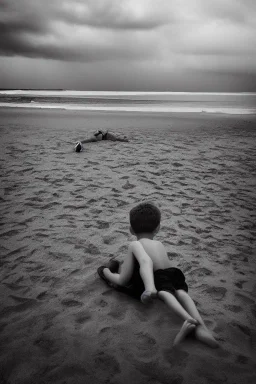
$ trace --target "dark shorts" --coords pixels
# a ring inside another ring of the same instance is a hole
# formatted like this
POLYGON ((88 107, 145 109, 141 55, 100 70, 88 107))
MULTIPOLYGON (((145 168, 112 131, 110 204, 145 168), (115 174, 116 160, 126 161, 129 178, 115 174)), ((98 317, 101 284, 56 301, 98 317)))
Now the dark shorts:
MULTIPOLYGON (((185 281, 185 277, 181 270, 177 268, 171 267, 173 268, 160 269, 154 272, 154 278, 155 284, 157 291, 166 291, 175 294, 175 290, 181 289, 188 292, 188 287, 185 281)), ((136 259, 135 265, 134 272, 129 284, 126 288, 128 288, 127 294, 129 293, 133 296, 139 299, 141 295, 145 290, 143 282, 140 276, 139 267, 137 260, 136 259)))
POLYGON ((185 277, 181 270, 173 267, 173 268, 164 269, 160 269, 154 272, 154 276, 155 284, 157 291, 166 291, 170 292, 174 294, 176 290, 181 289, 187 292, 188 292, 188 287, 185 281, 185 277))

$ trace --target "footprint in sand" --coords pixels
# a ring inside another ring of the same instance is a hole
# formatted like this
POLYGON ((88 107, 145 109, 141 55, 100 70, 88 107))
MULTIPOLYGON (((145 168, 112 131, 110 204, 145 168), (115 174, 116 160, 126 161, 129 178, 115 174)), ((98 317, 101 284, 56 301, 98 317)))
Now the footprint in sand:
POLYGON ((90 243, 88 245, 87 243, 84 247, 85 252, 90 253, 88 254, 96 255, 100 254, 100 251, 94 244, 90 243))
POLYGON ((181 258, 181 255, 177 253, 173 252, 167 252, 168 257, 171 261, 173 258, 181 258))
POLYGON ((59 252, 49 251, 49 255, 51 256, 53 260, 59 260, 65 262, 72 262, 73 260, 70 256, 70 255, 66 253, 66 255, 63 251, 63 253, 59 252))
POLYGON ((243 288, 243 284, 247 282, 247 280, 240 280, 242 281, 235 282, 235 284, 238 288, 242 289, 243 288))
POLYGON ((121 306, 116 306, 108 313, 108 317, 109 316, 116 320, 117 318, 119 321, 124 319, 127 311, 127 307, 120 305, 121 306))
POLYGON ((43 210, 48 209, 49 209, 57 205, 61 205, 61 203, 55 202, 51 202, 53 203, 48 203, 40 208, 43 210))
POLYGON ((16 304, 14 305, 5 307, 1 312, 1 317, 6 317, 13 314, 29 310, 35 310, 35 309, 39 304, 39 302, 37 300, 33 299, 25 299, 26 301, 22 301, 24 300, 24 298, 21 298, 19 302, 19 300, 16 300, 16 304))
POLYGON ((253 336, 251 330, 246 326, 235 321, 227 322, 223 320, 218 320, 217 323, 216 327, 214 329, 214 333, 215 331, 218 335, 218 339, 221 340, 231 339, 234 344, 239 348, 240 348, 242 344, 245 348, 246 345, 250 348, 251 341, 253 336))
POLYGON ((195 277, 200 277, 209 276, 213 274, 211 270, 208 269, 203 267, 204 268, 198 268, 191 271, 190 272, 190 276, 195 277))
POLYGON ((235 294, 236 298, 240 300, 241 304, 244 306, 246 304, 250 305, 254 305, 255 303, 256 302, 252 299, 239 292, 238 292, 236 293, 235 294))
POLYGON ((83 303, 79 301, 72 299, 63 299, 61 302, 61 304, 67 307, 72 307, 83 306, 83 303))
POLYGON ((86 311, 82 311, 77 314, 75 318, 75 322, 80 325, 83 325, 84 324, 92 318, 92 317, 89 311, 85 310, 86 311))
POLYGON ((127 181, 122 187, 124 189, 131 189, 135 187, 135 185, 130 183, 128 180, 127 181))
POLYGON ((138 359, 152 359, 152 355, 155 355, 158 349, 157 343, 155 339, 147 333, 139 332, 134 335, 135 337, 134 343, 135 347, 134 354, 134 357, 136 354, 138 359))
MULTIPOLYGON (((2 283, 6 286, 13 291, 26 290, 27 287, 25 286, 20 286, 19 287, 18 282, 17 280, 15 284, 13 283, 2 283)), ((21 281, 24 279, 19 280, 21 281)))
POLYGON ((240 306, 234 305, 224 305, 224 309, 225 308, 230 311, 236 313, 242 312, 243 310, 244 309, 240 306))
POLYGON ((94 361, 92 365, 94 365, 94 372, 100 372, 100 374, 105 373, 104 380, 105 383, 110 382, 110 379, 112 379, 114 375, 115 375, 121 372, 119 363, 115 357, 115 356, 108 354, 103 351, 99 351, 94 357, 94 361))
POLYGON ((95 306, 97 307, 101 307, 103 308, 109 305, 108 304, 108 303, 100 297, 98 298, 97 298, 93 301, 95 306))
POLYGON ((112 245, 113 244, 117 244, 122 238, 124 241, 124 235, 118 231, 120 233, 113 235, 106 235, 102 236, 104 244, 112 245))
POLYGON ((42 300, 46 298, 48 295, 48 291, 45 291, 41 292, 41 293, 37 295, 36 299, 38 300, 42 300))
POLYGON ((116 200, 115 198, 115 201, 117 205, 117 207, 121 207, 125 206, 129 204, 128 202, 117 198, 116 200))
POLYGON ((43 335, 38 338, 37 338, 33 344, 39 347, 46 356, 52 355, 59 351, 59 347, 55 345, 55 341, 49 337, 45 335, 43 335))
POLYGON ((237 323, 239 322, 232 321, 231 325, 237 328, 245 334, 243 335, 249 336, 250 338, 251 334, 251 330, 246 326, 242 324, 237 323))
POLYGON ((104 229, 109 228, 109 223, 105 221, 97 220, 97 225, 98 229, 104 229))
POLYGON ((24 247, 20 247, 8 253, 7 252, 7 256, 11 256, 17 254, 18 254, 25 251, 27 248, 25 245, 24 247))
POLYGON ((226 295, 227 289, 223 287, 217 287, 209 286, 204 289, 203 288, 203 292, 209 293, 210 294, 212 298, 219 300, 220 300, 226 295))
POLYGON ((174 351, 173 347, 171 348, 165 349, 163 353, 164 359, 172 366, 178 366, 179 369, 183 369, 186 367, 188 358, 189 357, 189 353, 185 351, 175 349, 174 351))
POLYGON ((9 237, 13 237, 19 234, 21 232, 18 230, 10 230, 1 234, 2 237, 7 237, 5 236, 9 237))
POLYGON ((117 344, 120 337, 120 330, 115 327, 116 326, 112 327, 112 326, 110 327, 105 327, 100 330, 99 335, 99 340, 102 340, 100 344, 101 347, 109 346, 110 344, 115 345, 117 344))
POLYGON ((30 304, 32 305, 37 303, 37 301, 36 300, 32 298, 28 298, 14 295, 10 295, 11 298, 16 302, 21 303, 30 304))

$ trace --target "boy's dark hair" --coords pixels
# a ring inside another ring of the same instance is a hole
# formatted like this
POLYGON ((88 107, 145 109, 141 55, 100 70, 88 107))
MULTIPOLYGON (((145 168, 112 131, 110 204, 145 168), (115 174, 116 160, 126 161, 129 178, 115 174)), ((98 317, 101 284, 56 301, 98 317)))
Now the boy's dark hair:
POLYGON ((130 223, 131 227, 135 234, 144 233, 151 233, 157 228, 160 223, 161 217, 161 213, 159 209, 154 205, 151 203, 140 203, 140 204, 133 208, 130 212, 130 223))

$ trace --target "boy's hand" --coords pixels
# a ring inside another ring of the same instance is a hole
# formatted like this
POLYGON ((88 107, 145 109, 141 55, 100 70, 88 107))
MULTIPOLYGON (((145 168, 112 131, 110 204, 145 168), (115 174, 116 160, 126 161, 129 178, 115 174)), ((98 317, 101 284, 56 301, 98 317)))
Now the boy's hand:
POLYGON ((107 266, 112 273, 118 273, 120 264, 117 260, 112 259, 108 262, 107 266))

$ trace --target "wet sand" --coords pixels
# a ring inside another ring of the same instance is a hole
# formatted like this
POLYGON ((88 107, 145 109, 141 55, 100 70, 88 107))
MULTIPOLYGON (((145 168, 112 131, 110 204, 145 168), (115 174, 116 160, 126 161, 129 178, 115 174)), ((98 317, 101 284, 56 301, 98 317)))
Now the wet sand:
POLYGON ((42 383, 72 384, 93 383, 179 384, 218 383, 237 384, 242 382, 252 384, 256 382, 256 286, 255 282, 256 184, 256 120, 254 116, 180 115, 139 115, 103 113, 79 113, 60 111, 34 111, 10 109, 0 109, 1 148, 0 156, 1 172, 1 233, 0 382, 6 384, 42 383), (213 350, 190 337, 178 349, 173 349, 172 344, 182 322, 159 301, 148 307, 133 299, 108 287, 96 274, 97 267, 106 264, 112 256, 121 261, 125 258, 128 243, 135 238, 129 233, 128 211, 139 202, 149 200, 158 205, 162 213, 161 229, 157 237, 165 245, 173 266, 181 268, 186 277, 190 293, 206 323, 220 344, 219 348, 213 350), (74 153, 74 143, 99 127, 126 134, 130 139, 129 143, 105 142, 87 144, 84 152, 74 153))

